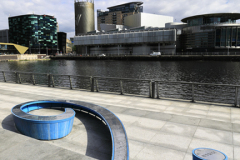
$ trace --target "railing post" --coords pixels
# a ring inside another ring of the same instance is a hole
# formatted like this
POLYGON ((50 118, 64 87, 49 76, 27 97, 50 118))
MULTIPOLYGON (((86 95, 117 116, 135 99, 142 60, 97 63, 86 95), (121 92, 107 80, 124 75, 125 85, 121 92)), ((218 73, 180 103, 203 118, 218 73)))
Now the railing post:
POLYGON ((154 100, 155 96, 155 81, 152 81, 152 97, 154 100))
POLYGON ((96 84, 96 91, 99 92, 99 89, 97 77, 95 80, 96 84))
POLYGON ((152 81, 150 81, 149 84, 149 98, 153 97, 152 96, 152 81))
POLYGON ((159 86, 157 81, 156 84, 157 96, 158 100, 160 98, 159 93, 159 86))
POLYGON ((194 84, 192 82, 191 86, 192 90, 192 101, 190 102, 195 102, 194 97, 194 84))
POLYGON ((93 76, 92 78, 91 76, 91 92, 94 92, 94 85, 95 87, 94 81, 95 81, 93 76))
POLYGON ((6 82, 5 72, 3 71, 2 71, 4 79, 4 82, 6 82))
POLYGON ((48 87, 51 87, 51 75, 49 74, 47 74, 48 80, 48 87))
POLYGON ((72 87, 71 76, 69 74, 68 78, 69 77, 70 89, 72 89, 72 87))
POLYGON ((54 79, 53 75, 51 75, 52 83, 52 87, 55 87, 54 79))
POLYGON ((19 72, 18 75, 19 82, 21 85, 22 81, 21 83, 21 77, 19 72))
POLYGON ((120 94, 123 95, 123 84, 121 79, 120 82, 120 94))
POLYGON ((18 74, 19 73, 15 72, 16 83, 18 83, 18 74))
POLYGON ((238 103, 237 98, 238 100, 238 87, 235 87, 235 101, 234 106, 237 107, 238 103))
POLYGON ((34 74, 32 74, 32 81, 33 85, 35 85, 35 81, 34 74))

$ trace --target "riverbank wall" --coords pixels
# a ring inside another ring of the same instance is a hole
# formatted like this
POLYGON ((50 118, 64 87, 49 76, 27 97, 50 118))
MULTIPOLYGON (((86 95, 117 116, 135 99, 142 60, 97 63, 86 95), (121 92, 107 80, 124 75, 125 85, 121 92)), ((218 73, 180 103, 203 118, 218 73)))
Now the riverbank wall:
POLYGON ((46 59, 47 57, 47 55, 45 54, 28 54, 20 55, 22 54, 18 54, 16 55, 0 55, 0 61, 15 61, 30 60, 37 60, 46 59))
POLYGON ((240 61, 240 55, 170 55, 152 56, 147 55, 145 56, 132 56, 126 55, 128 56, 101 56, 103 57, 95 56, 51 56, 50 59, 53 60, 121 60, 126 61, 124 60, 131 61, 190 61, 194 60, 219 61, 240 61))

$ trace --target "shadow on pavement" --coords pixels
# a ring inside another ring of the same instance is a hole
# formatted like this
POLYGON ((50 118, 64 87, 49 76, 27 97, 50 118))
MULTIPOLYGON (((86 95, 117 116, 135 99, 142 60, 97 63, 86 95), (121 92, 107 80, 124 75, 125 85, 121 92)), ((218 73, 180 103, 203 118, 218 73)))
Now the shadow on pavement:
POLYGON ((91 115, 80 111, 76 111, 76 115, 75 117, 79 119, 85 127, 87 134, 87 143, 86 156, 87 156, 98 159, 103 160, 111 159, 112 149, 112 144, 110 132, 108 128, 102 121, 91 115))

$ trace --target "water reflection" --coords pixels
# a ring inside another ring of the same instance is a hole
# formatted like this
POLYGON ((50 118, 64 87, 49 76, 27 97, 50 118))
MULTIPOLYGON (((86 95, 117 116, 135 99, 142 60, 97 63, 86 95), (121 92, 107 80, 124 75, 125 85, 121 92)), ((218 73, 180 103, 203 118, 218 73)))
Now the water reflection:
POLYGON ((130 78, 143 79, 152 79, 164 81, 179 81, 211 83, 235 84, 239 84, 240 80, 240 71, 239 73, 240 66, 240 62, 226 62, 204 61, 137 61, 72 61, 66 61, 62 60, 60 61, 26 61, 0 62, 0 70, 13 71, 33 72, 44 73, 60 74, 81 75, 93 76, 116 77, 130 78))

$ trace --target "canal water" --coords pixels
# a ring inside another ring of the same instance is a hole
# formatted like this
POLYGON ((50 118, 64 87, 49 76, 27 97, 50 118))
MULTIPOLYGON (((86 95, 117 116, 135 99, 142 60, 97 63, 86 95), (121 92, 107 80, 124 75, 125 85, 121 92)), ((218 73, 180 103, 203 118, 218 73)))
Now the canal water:
MULTIPOLYGON (((85 61, 63 60, 55 61, 51 60, 49 61, 22 61, 0 62, 0 71, 12 71, 25 72, 48 73, 53 74, 76 75, 90 76, 115 77, 141 79, 149 79, 169 82, 170 81, 196 82, 203 83, 228 84, 240 85, 240 62, 220 61, 100 61, 85 61)), ((231 104, 234 100, 235 88, 228 88, 220 87, 214 88, 207 86, 197 86, 200 92, 195 91, 197 95, 195 96, 198 100, 210 101, 214 100, 215 102, 224 101, 231 104), (226 100, 226 96, 230 96, 230 100, 226 100), (209 94, 213 97, 208 100, 209 94), (218 97, 222 95, 220 99, 214 97, 218 97), (225 91, 227 95, 223 95, 225 91), (205 97, 200 95, 205 94, 205 97)), ((160 86, 160 95, 169 98, 191 99, 191 87, 182 85, 176 86, 168 86, 164 84, 160 86)), ((141 85, 134 86, 138 93, 133 94, 148 94, 148 88, 146 84, 143 90, 141 85)))
POLYGON ((29 72, 46 73, 59 74, 80 75, 93 76, 116 77, 128 78, 145 79, 151 79, 165 81, 179 81, 194 82, 209 83, 232 84, 240 84, 240 62, 206 61, 72 61, 74 60, 53 61, 20 61, 4 62, 0 62, 0 70, 9 71, 29 72))

